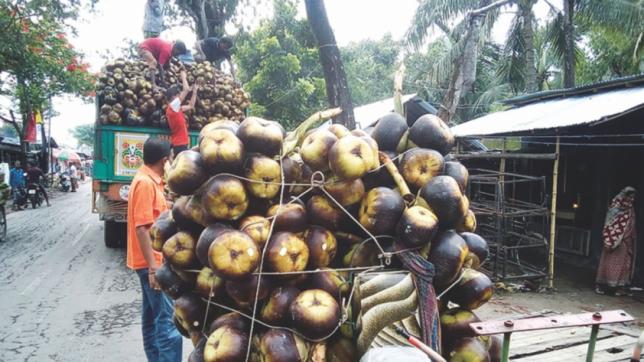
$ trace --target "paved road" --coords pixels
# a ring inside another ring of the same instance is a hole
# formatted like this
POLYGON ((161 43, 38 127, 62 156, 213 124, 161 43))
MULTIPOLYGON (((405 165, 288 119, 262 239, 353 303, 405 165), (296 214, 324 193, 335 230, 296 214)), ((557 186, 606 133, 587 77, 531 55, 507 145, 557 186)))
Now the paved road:
MULTIPOLYGON (((91 183, 82 184, 78 193, 63 194, 52 201, 52 206, 12 213, 7 217, 8 229, 8 240, 0 245, 0 327, 0 361, 145 361, 140 334, 140 292, 137 276, 125 267, 125 251, 108 249, 103 244, 103 225, 90 210, 91 183)), ((192 349, 191 343, 184 339, 184 355, 187 356, 192 349)))

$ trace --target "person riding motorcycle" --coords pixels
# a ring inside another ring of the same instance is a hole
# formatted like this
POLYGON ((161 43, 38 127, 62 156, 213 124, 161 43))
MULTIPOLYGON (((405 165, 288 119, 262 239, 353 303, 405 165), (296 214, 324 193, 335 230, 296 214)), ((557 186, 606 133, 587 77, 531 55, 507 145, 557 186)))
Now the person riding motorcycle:
POLYGON ((41 179, 44 178, 44 174, 41 169, 31 163, 27 163, 26 173, 27 175, 27 182, 34 184, 38 186, 38 190, 41 192, 45 199, 47 206, 51 206, 48 197, 46 190, 42 184, 41 179))

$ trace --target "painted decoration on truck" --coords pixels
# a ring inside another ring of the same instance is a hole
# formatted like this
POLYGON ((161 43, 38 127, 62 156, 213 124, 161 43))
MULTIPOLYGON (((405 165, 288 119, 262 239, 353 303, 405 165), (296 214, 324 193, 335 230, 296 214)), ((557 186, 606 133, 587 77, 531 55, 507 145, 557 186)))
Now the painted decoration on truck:
POLYGON ((115 135, 115 144, 116 148, 115 161, 115 176, 134 176, 139 167, 143 165, 143 145, 149 136, 150 135, 144 134, 129 133, 121 132, 117 132, 115 135))

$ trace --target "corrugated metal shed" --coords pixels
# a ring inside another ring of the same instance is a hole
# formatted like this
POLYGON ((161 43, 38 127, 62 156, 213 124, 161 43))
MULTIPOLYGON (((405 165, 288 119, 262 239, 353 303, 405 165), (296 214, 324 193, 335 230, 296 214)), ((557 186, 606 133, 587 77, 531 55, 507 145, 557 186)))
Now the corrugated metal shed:
MULTIPOLYGON (((393 97, 376 102, 354 108, 354 115, 357 128, 362 129, 366 128, 373 124, 382 116, 394 110, 394 102, 393 97)), ((402 103, 405 103, 417 95, 415 94, 402 95, 402 103)))
MULTIPOLYGON (((456 126, 451 129, 456 137, 495 135, 519 135, 531 132, 589 124, 604 121, 625 113, 642 108, 644 108, 644 84, 635 87, 609 90, 595 93, 538 101, 515 108, 490 114, 456 126)), ((592 88, 587 90, 592 92, 592 88)))

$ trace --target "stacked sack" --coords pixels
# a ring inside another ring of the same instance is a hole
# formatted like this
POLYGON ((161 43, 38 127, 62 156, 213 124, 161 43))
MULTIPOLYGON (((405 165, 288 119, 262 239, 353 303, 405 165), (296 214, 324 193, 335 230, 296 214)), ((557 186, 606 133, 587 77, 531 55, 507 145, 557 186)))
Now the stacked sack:
MULTIPOLYGON (((147 77, 148 69, 144 62, 118 59, 105 65, 99 76, 97 95, 99 111, 98 120, 101 125, 123 125, 137 127, 146 126, 160 128, 168 127, 165 116, 165 108, 168 102, 165 96, 166 87, 153 87, 147 77)), ((194 110, 186 112, 188 122, 191 129, 199 130, 209 123, 226 119, 240 122, 244 118, 245 110, 250 104, 248 94, 235 82, 231 76, 217 69, 209 61, 183 65, 174 59, 164 74, 164 86, 169 87, 174 85, 181 87, 180 72, 182 68, 186 70, 189 84, 200 83, 197 102, 194 110)))
POLYGON ((410 128, 403 117, 393 113, 381 118, 371 134, 337 125, 308 131, 293 150, 284 150, 285 131, 278 123, 250 116, 239 124, 228 120, 213 121, 201 130, 198 147, 180 153, 166 173, 168 188, 178 196, 171 210, 161 215, 151 229, 154 249, 163 253, 167 263, 155 274, 163 290, 175 300, 175 321, 178 329, 196 345, 191 361, 244 361, 250 349, 249 361, 305 361, 309 360, 356 361, 364 351, 356 349, 357 340, 367 349, 373 345, 363 335, 366 314, 350 300, 361 291, 354 288, 353 279, 366 271, 400 267, 395 261, 394 244, 416 250, 434 263, 437 272, 435 285, 439 293, 451 286, 443 299, 457 304, 464 310, 473 310, 490 299, 491 283, 484 274, 474 271, 487 256, 486 242, 473 233, 476 223, 464 193, 468 177, 467 170, 458 162, 445 162, 444 157, 454 145, 454 138, 445 124, 433 115, 420 117, 410 128))

